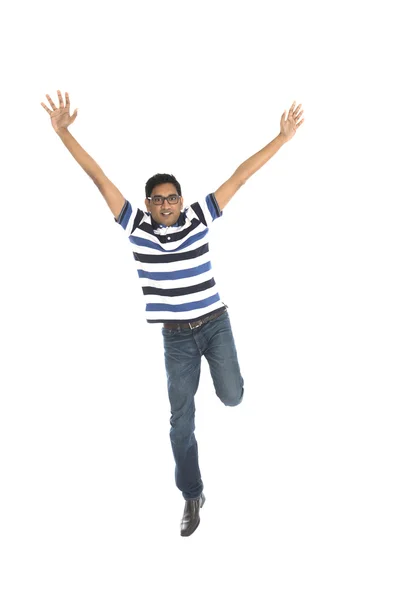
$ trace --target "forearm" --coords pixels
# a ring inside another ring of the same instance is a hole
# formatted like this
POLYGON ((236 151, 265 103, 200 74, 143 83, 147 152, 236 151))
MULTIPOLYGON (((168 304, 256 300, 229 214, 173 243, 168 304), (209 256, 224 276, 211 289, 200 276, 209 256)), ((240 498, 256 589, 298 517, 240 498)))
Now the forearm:
POLYGON ((69 130, 65 128, 56 133, 60 138, 66 147, 78 163, 91 178, 95 183, 105 174, 100 167, 88 153, 82 148, 69 131, 69 130))
POLYGON ((236 171, 241 180, 245 183, 249 177, 253 175, 257 171, 283 146, 286 141, 284 137, 280 134, 275 138, 265 147, 241 164, 236 171))

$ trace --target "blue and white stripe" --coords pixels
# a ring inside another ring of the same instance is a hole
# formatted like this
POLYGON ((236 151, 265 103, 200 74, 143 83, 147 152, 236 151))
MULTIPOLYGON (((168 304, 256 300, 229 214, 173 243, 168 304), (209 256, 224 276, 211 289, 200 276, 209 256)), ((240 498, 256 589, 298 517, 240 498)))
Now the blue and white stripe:
POLYGON ((214 279, 208 244, 210 224, 222 215, 214 194, 210 194, 203 200, 192 204, 181 213, 178 223, 171 227, 165 227, 155 223, 150 214, 139 209, 133 210, 132 206, 127 200, 119 216, 114 220, 123 227, 131 244, 146 304, 146 321, 153 323, 193 321, 223 306, 214 279))

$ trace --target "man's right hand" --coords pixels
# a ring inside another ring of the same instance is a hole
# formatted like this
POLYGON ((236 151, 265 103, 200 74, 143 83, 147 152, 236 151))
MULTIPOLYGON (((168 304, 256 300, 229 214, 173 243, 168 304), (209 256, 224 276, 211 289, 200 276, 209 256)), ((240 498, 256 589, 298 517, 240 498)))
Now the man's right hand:
POLYGON ((40 103, 45 109, 51 117, 51 123, 55 131, 58 133, 63 129, 67 129, 75 120, 77 116, 77 108, 71 116, 69 115, 70 103, 68 92, 65 93, 66 101, 65 107, 60 90, 57 91, 60 105, 59 108, 57 108, 48 94, 46 96, 53 110, 52 112, 44 103, 40 103))

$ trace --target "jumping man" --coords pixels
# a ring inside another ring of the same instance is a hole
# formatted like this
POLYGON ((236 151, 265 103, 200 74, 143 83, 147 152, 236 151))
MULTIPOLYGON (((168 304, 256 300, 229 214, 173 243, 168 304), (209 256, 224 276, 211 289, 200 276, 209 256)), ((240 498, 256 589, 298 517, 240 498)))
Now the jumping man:
POLYGON ((241 374, 227 307, 221 300, 213 274, 208 241, 210 225, 223 214, 223 210, 240 187, 291 139, 303 122, 301 106, 294 102, 288 112, 284 111, 280 121, 280 133, 267 145, 240 165, 229 179, 214 192, 185 208, 180 184, 172 174, 157 174, 150 178, 145 185, 145 211, 132 206, 69 132, 68 128, 77 118, 77 108, 70 117, 70 99, 67 91, 64 99, 58 89, 59 107, 46 95, 52 110, 41 103, 50 116, 52 126, 68 150, 93 181, 105 199, 117 223, 123 228, 130 242, 146 302, 146 318, 149 323, 161 323, 169 399, 171 408, 170 436, 175 465, 175 481, 185 500, 181 529, 181 536, 190 536, 200 523, 200 509, 205 502, 195 434, 195 395, 198 389, 202 355, 207 359, 217 396, 227 406, 236 406, 243 400, 244 382, 241 374))

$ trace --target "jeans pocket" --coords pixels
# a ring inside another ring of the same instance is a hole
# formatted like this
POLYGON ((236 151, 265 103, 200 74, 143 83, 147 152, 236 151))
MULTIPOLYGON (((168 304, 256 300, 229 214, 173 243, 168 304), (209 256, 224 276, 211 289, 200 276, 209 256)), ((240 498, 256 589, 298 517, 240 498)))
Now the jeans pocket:
POLYGON ((165 336, 171 336, 175 334, 177 330, 175 329, 173 329, 165 328, 163 325, 162 330, 162 334, 165 336))

